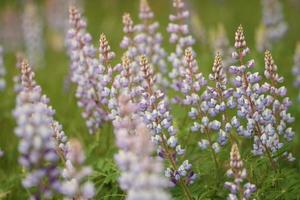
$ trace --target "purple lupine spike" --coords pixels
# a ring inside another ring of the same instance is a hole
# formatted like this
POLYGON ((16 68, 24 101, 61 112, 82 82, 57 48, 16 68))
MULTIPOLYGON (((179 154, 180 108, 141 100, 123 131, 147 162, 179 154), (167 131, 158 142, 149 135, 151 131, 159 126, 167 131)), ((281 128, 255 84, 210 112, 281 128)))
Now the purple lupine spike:
POLYGON ((3 49, 0 45, 0 91, 5 89, 6 85, 5 77, 6 73, 6 70, 4 64, 3 56, 4 52, 3 54, 3 49))
POLYGON ((57 167, 59 158, 56 152, 56 145, 53 135, 53 129, 50 128, 54 112, 44 103, 44 98, 41 93, 41 88, 36 83, 34 79, 34 74, 26 61, 24 61, 21 66, 21 78, 22 88, 17 97, 17 104, 14 113, 17 123, 17 127, 15 130, 16 135, 20 138, 19 150, 20 154, 19 162, 25 169, 27 173, 22 182, 23 186, 28 189, 35 188, 35 192, 31 197, 32 199, 51 198, 54 192, 59 191, 60 187, 59 175, 60 173, 57 167))
POLYGON ((109 102, 109 107, 111 110, 111 119, 113 119, 119 115, 119 110, 117 97, 122 93, 126 93, 132 100, 132 101, 137 102, 141 94, 140 81, 141 78, 135 76, 133 62, 127 55, 128 54, 124 54, 122 58, 122 63, 115 66, 116 70, 119 72, 114 78, 112 86, 112 91, 109 102))
POLYGON ((273 44, 278 41, 286 34, 288 27, 287 23, 284 20, 283 12, 282 10, 282 6, 279 0, 261 0, 262 6, 262 15, 263 15, 261 24, 259 29, 257 33, 257 50, 261 51, 262 52, 266 50, 267 49, 272 49, 273 44))
MULTIPOLYGON (((212 98, 210 99, 208 90, 201 95, 201 90, 206 86, 207 82, 201 73, 198 72, 198 65, 196 61, 191 48, 185 49, 184 70, 182 70, 180 82, 181 82, 180 90, 184 97, 182 101, 183 105, 190 107, 189 115, 194 121, 190 131, 194 132, 199 132, 204 133, 206 138, 200 140, 198 144, 201 149, 207 149, 208 146, 212 150, 212 154, 215 161, 217 165, 217 162, 215 152, 219 152, 220 148, 219 144, 217 142, 213 142, 210 135, 210 131, 219 131, 221 127, 221 123, 217 120, 209 120, 209 109, 214 112, 216 109, 216 100, 212 98)), ((210 114, 213 115, 213 112, 210 114)), ((216 112, 214 116, 217 114, 216 112)))
POLYGON ((87 166, 82 166, 85 160, 85 156, 81 145, 78 140, 73 139, 66 143, 65 146, 66 152, 65 157, 66 159, 65 164, 65 168, 62 173, 63 177, 64 177, 64 181, 62 182, 61 193, 65 195, 66 199, 72 200, 75 199, 81 199, 85 200, 92 199, 95 194, 95 190, 94 186, 91 182, 86 180, 86 177, 92 173, 92 169, 87 166))
POLYGON ((116 143, 119 148, 118 152, 115 156, 116 163, 121 171, 121 175, 119 181, 120 186, 127 194, 126 200, 132 200, 136 199, 143 200, 149 199, 158 200, 168 200, 172 198, 165 189, 169 186, 168 180, 163 175, 163 162, 157 157, 152 157, 154 147, 150 139, 150 132, 137 114, 136 115, 138 107, 130 101, 130 97, 123 94, 119 98, 118 102, 120 111, 120 115, 114 122, 114 126, 116 138, 116 143))
POLYGON ((106 86, 107 82, 105 78, 105 67, 101 64, 103 58, 100 57, 100 63, 96 56, 96 50, 92 44, 92 39, 90 34, 86 32, 86 21, 81 18, 81 15, 77 9, 72 7, 69 12, 70 14, 70 28, 67 35, 67 42, 69 50, 69 54, 71 59, 71 80, 77 85, 76 96, 78 99, 78 106, 84 109, 82 115, 85 120, 90 133, 95 133, 102 124, 109 119, 108 115, 107 106, 108 101, 106 97, 109 96, 109 90, 106 86))
POLYGON ((227 198, 228 200, 239 199, 250 199, 251 195, 255 192, 256 192, 256 186, 246 181, 247 179, 247 172, 246 168, 245 168, 239 151, 238 146, 235 142, 232 146, 230 154, 230 168, 226 173, 228 177, 233 179, 233 181, 231 182, 225 182, 224 187, 230 191, 230 192, 227 198))
POLYGON ((40 66, 44 64, 44 55, 43 26, 43 22, 40 17, 37 5, 31 1, 27 1, 25 5, 24 12, 22 18, 22 24, 23 34, 26 50, 27 55, 33 67, 35 67, 40 66))
MULTIPOLYGON (((273 120, 270 114, 269 114, 271 110, 268 107, 268 100, 263 93, 265 89, 263 85, 261 87, 259 83, 261 79, 260 75, 257 73, 252 73, 249 71, 254 65, 254 61, 252 60, 245 62, 245 57, 250 51, 246 43, 244 34, 242 26, 240 25, 237 30, 235 34, 235 45, 236 51, 231 55, 239 62, 238 66, 231 66, 229 70, 233 77, 233 83, 235 87, 234 97, 236 98, 237 106, 237 117, 232 119, 232 126, 236 128, 238 134, 245 137, 252 137, 254 140, 252 153, 255 155, 266 155, 270 161, 271 164, 274 169, 276 168, 276 164, 272 157, 272 149, 267 142, 266 132, 267 124, 272 123, 273 120), (240 119, 246 119, 247 121, 245 125, 239 123, 240 119)), ((276 142, 277 138, 274 138, 273 142, 276 142)))
POLYGON ((170 38, 169 39, 170 43, 175 44, 176 48, 174 52, 169 55, 168 59, 170 63, 171 61, 173 69, 169 74, 169 77, 172 78, 172 85, 173 89, 178 90, 180 90, 179 86, 180 86, 178 78, 179 77, 182 70, 183 63, 182 63, 184 59, 184 50, 188 47, 192 46, 195 42, 194 38, 190 35, 190 31, 187 22, 186 22, 189 17, 189 12, 190 11, 186 10, 184 2, 181 0, 173 0, 173 7, 175 8, 176 12, 175 14, 171 14, 169 17, 170 22, 168 25, 167 30, 170 34, 170 38))
MULTIPOLYGON (((266 98, 270 101, 266 102, 270 105, 270 114, 272 115, 268 117, 273 119, 273 123, 268 124, 265 128, 265 133, 267 141, 267 145, 272 149, 272 152, 275 152, 283 146, 285 142, 289 142, 293 140, 295 134, 290 125, 295 120, 293 116, 288 112, 288 108, 292 105, 290 99, 286 96, 287 90, 284 86, 280 86, 279 84, 283 83, 284 78, 277 73, 277 66, 274 61, 270 52, 271 51, 265 51, 265 70, 264 74, 268 82, 264 83, 263 88, 264 86, 265 90, 266 98)), ((285 152, 284 155, 291 161, 295 160, 291 153, 285 152)))
POLYGON ((163 38, 161 33, 159 31, 158 33, 159 23, 153 20, 154 14, 151 9, 147 1, 148 0, 140 0, 140 9, 139 16, 141 23, 134 26, 136 34, 134 38, 135 43, 138 51, 140 55, 146 55, 151 63, 153 64, 154 69, 157 79, 157 83, 165 88, 168 84, 168 80, 164 77, 168 73, 167 66, 165 59, 167 54, 166 53, 162 46, 162 42, 163 38))
POLYGON ((165 95, 162 91, 158 90, 154 90, 155 80, 154 74, 152 69, 148 61, 146 56, 140 56, 140 67, 143 74, 143 82, 141 88, 142 92, 141 99, 139 105, 139 110, 141 111, 144 121, 149 129, 151 130, 152 135, 152 139, 158 146, 158 155, 160 155, 172 164, 166 169, 165 173, 167 177, 174 180, 174 183, 183 182, 187 184, 193 183, 196 177, 195 173, 193 177, 187 177, 191 170, 191 167, 187 168, 186 166, 189 162, 186 160, 180 164, 178 157, 183 155, 185 151, 180 145, 176 136, 176 130, 173 125, 173 118, 170 112, 169 105, 165 95))

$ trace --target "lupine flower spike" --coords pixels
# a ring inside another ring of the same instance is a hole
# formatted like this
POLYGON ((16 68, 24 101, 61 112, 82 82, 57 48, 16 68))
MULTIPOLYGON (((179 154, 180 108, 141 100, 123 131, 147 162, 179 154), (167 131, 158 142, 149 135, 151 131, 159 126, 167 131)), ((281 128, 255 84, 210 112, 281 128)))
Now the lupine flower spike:
POLYGON ((170 38, 169 39, 170 43, 175 44, 176 46, 175 52, 171 53, 168 59, 172 64, 173 69, 172 70, 169 74, 169 76, 172 80, 172 85, 173 89, 178 90, 176 91, 180 90, 180 82, 178 79, 182 70, 183 63, 184 57, 184 52, 187 47, 191 47, 195 42, 195 40, 190 34, 189 26, 188 26, 187 22, 186 22, 189 17, 189 12, 185 7, 183 0, 173 0, 173 6, 176 11, 176 13, 169 16, 170 23, 168 25, 167 30, 170 34, 170 38))
POLYGON ((237 100, 237 116, 232 119, 231 122, 232 126, 236 128, 238 134, 245 137, 252 137, 254 140, 253 149, 252 151, 254 155, 261 155, 265 154, 268 158, 274 170, 276 168, 276 164, 272 157, 272 150, 267 141, 266 140, 266 135, 267 125, 272 122, 272 118, 270 118, 272 110, 268 109, 268 104, 270 104, 270 99, 264 97, 263 90, 259 83, 261 76, 257 73, 251 73, 250 70, 254 65, 254 60, 251 60, 246 63, 244 58, 250 51, 246 44, 245 38, 242 26, 240 25, 237 30, 235 36, 235 45, 236 51, 231 55, 239 62, 239 66, 231 66, 229 70, 232 74, 234 78, 233 82, 235 87, 234 95, 237 100), (244 119, 247 120, 245 127, 241 122, 240 124, 240 119, 244 119))
POLYGON ((143 83, 141 100, 139 104, 139 109, 142 113, 142 115, 147 126, 151 131, 152 135, 152 139, 158 146, 158 155, 167 160, 169 163, 168 167, 165 172, 166 176, 169 177, 174 184, 179 183, 185 187, 186 185, 194 182, 196 175, 191 169, 191 165, 188 160, 186 160, 180 164, 179 160, 179 156, 183 155, 185 151, 180 145, 176 136, 176 130, 173 125, 173 121, 172 117, 170 113, 169 106, 164 93, 159 90, 154 90, 155 78, 152 69, 145 56, 140 56, 140 62, 141 70, 143 73, 143 83))
POLYGON ((3 49, 0 45, 0 91, 5 89, 6 85, 5 77, 6 71, 4 64, 3 56, 4 52, 3 54, 3 49))
POLYGON ((281 39, 285 34, 287 32, 288 26, 284 19, 281 2, 278 0, 261 0, 262 6, 262 16, 263 14, 262 23, 259 29, 258 30, 256 38, 257 42, 257 49, 260 51, 264 51, 267 49, 271 49, 274 43, 281 39))
POLYGON ((68 198, 65 199, 74 200, 85 200, 92 199, 95 193, 94 185, 90 182, 85 179, 92 173, 92 168, 83 165, 85 160, 85 156, 81 145, 78 140, 72 139, 66 145, 67 150, 66 155, 65 169, 63 171, 63 176, 65 180, 62 182, 62 186, 61 190, 63 194, 68 198))
POLYGON ((41 88, 36 83, 34 79, 34 74, 26 61, 24 61, 21 66, 21 73, 22 89, 17 96, 17 104, 14 113, 17 123, 17 127, 15 130, 16 135, 20 138, 19 148, 20 156, 19 161, 26 171, 26 175, 22 182, 23 186, 28 189, 33 189, 33 194, 30 199, 52 198, 53 192, 60 190, 59 174, 60 174, 58 167, 57 169, 59 157, 56 153, 56 145, 55 140, 53 137, 53 131, 50 126, 52 121, 53 111, 49 109, 45 103, 45 98, 41 93, 41 88))
POLYGON ((230 190, 230 194, 228 195, 227 200, 239 200, 237 199, 243 200, 250 199, 251 195, 256 191, 256 186, 247 181, 247 172, 242 159, 239 151, 238 146, 235 142, 232 146, 230 154, 230 168, 227 172, 228 177, 233 179, 233 181, 231 182, 225 182, 224 187, 229 190, 230 190))
MULTIPOLYGON (((267 80, 267 82, 262 85, 263 92, 265 93, 268 100, 269 108, 271 111, 269 118, 271 118, 271 123, 267 124, 264 131, 264 141, 266 141, 266 145, 272 150, 272 153, 274 153, 280 149, 286 142, 291 142, 293 139, 295 134, 290 124, 295 120, 288 111, 288 109, 292 103, 287 95, 287 90, 285 86, 280 86, 283 82, 284 78, 278 74, 277 70, 277 66, 274 61, 270 52, 266 50, 265 55, 265 69, 264 74, 267 80)), ((287 157, 290 162, 295 160, 291 153, 286 152, 285 151, 283 155, 287 157)))
MULTIPOLYGON (((90 34, 86 32, 86 21, 81 18, 81 15, 77 9, 72 7, 69 12, 70 16, 70 28, 67 37, 67 41, 71 63, 71 80, 77 85, 76 96, 78 99, 78 106, 84 109, 82 115, 85 119, 90 133, 95 133, 102 124, 108 120, 108 116, 109 114, 106 108, 106 104, 108 103, 109 90, 106 86, 110 78, 105 77, 103 73, 107 71, 106 70, 102 63, 106 58, 100 57, 100 63, 96 56, 96 50, 92 44, 92 39, 90 34)), ((109 60, 113 57, 111 53, 109 55, 109 60)), ((99 48, 105 48, 104 46, 99 48)))
POLYGON ((181 85, 179 88, 184 98, 179 101, 184 105, 190 107, 189 117, 193 119, 194 122, 191 128, 191 132, 198 132, 203 133, 205 139, 201 139, 198 144, 201 149, 206 149, 209 147, 210 149, 217 168, 218 168, 218 163, 216 153, 220 151, 220 146, 218 142, 213 142, 212 140, 211 131, 219 131, 221 127, 221 123, 216 120, 209 121, 209 110, 212 111, 211 114, 217 115, 215 108, 216 102, 214 98, 210 103, 203 99, 203 97, 207 99, 209 93, 203 96, 201 94, 201 90, 206 86, 207 82, 201 73, 198 72, 198 66, 197 62, 194 57, 193 52, 191 48, 187 48, 185 51, 184 66, 185 68, 180 75, 180 81, 181 85), (211 108, 207 105, 209 104, 211 108))
POLYGON ((150 132, 137 114, 135 114, 138 108, 135 104, 131 103, 130 99, 131 98, 125 95, 120 95, 119 100, 120 116, 114 122, 117 146, 119 147, 119 152, 115 155, 115 159, 121 171, 121 175, 119 179, 120 186, 127 194, 126 200, 145 200, 149 199, 154 200, 167 200, 171 199, 170 195, 165 190, 169 185, 168 180, 163 175, 163 164, 158 157, 152 157, 154 147, 150 139, 150 132))
POLYGON ((165 51, 162 47, 162 34, 157 31, 159 27, 159 22, 153 22, 154 14, 149 5, 147 0, 140 0, 140 11, 139 16, 141 23, 136 25, 135 28, 136 35, 134 40, 136 44, 139 55, 146 55, 149 60, 153 65, 157 80, 157 83, 165 88, 168 84, 168 80, 164 77, 167 73, 167 65, 165 59, 167 55, 165 51))

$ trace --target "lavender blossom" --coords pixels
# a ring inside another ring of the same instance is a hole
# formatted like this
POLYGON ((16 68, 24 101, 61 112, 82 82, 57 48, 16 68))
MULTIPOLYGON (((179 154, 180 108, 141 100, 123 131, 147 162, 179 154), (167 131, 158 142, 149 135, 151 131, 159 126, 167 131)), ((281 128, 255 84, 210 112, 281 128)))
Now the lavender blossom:
POLYGON ((119 179, 120 187, 127 192, 126 200, 136 200, 134 199, 144 200, 148 199, 155 200, 167 200, 172 198, 165 190, 169 185, 169 182, 162 176, 163 169, 163 165, 161 161, 158 157, 153 157, 151 156, 154 150, 154 147, 150 139, 150 133, 146 126, 136 114, 138 108, 136 105, 130 102, 130 97, 122 94, 119 99, 120 116, 114 121, 114 125, 116 137, 116 143, 119 148, 119 152, 115 155, 115 159, 121 171, 121 175, 119 179))
POLYGON ((173 89, 178 90, 180 90, 180 82, 178 79, 182 70, 183 63, 182 63, 184 59, 184 50, 188 47, 192 46, 195 42, 194 38, 190 35, 190 31, 186 21, 188 20, 189 16, 189 11, 185 9, 185 5, 183 1, 181 0, 173 0, 173 7, 175 8, 176 12, 177 13, 169 15, 170 22, 168 25, 167 30, 170 34, 170 38, 169 39, 170 43, 175 44, 176 46, 175 52, 171 53, 168 59, 172 64, 173 69, 172 70, 169 74, 169 76, 172 80, 172 85, 173 89))
POLYGON ((280 145, 275 140, 268 141, 268 124, 272 124, 273 122, 271 111, 268 107, 270 104, 270 99, 263 95, 264 87, 259 84, 261 77, 258 73, 251 73, 250 70, 254 65, 254 60, 251 60, 245 63, 244 58, 250 51, 246 44, 245 38, 242 26, 240 24, 235 35, 235 45, 236 51, 231 55, 240 62, 238 66, 231 66, 229 70, 232 74, 234 78, 233 83, 235 87, 234 97, 236 98, 237 104, 237 116, 232 119, 232 126, 236 129, 238 134, 245 137, 250 137, 254 139, 253 147, 252 151, 254 155, 261 155, 266 154, 274 170, 276 166, 272 157, 273 146, 280 145), (246 124, 239 123, 242 119, 246 119, 246 124), (271 141, 275 143, 270 144, 271 141))
POLYGON ((21 73, 22 89, 17 96, 17 104, 14 113, 17 123, 17 127, 15 130, 16 135, 20 138, 19 150, 20 154, 19 162, 23 166, 27 173, 26 177, 22 180, 23 187, 30 189, 31 188, 35 188, 35 192, 31 199, 51 198, 54 192, 59 191, 60 187, 59 176, 60 172, 57 166, 59 158, 56 153, 56 145, 53 135, 53 130, 50 126, 52 121, 52 117, 54 113, 45 103, 45 98, 41 93, 41 89, 34 80, 34 74, 28 64, 24 61, 21 67, 21 73))
POLYGON ((96 50, 92 44, 92 39, 90 34, 86 32, 86 21, 80 17, 82 16, 76 8, 70 8, 70 30, 68 31, 67 40, 71 62, 71 79, 77 85, 76 96, 78 99, 78 106, 83 108, 83 112, 82 115, 85 120, 90 133, 95 133, 102 124, 109 119, 108 115, 107 106, 108 101, 106 97, 110 95, 107 87, 107 77, 105 77, 104 73, 106 69, 102 64, 102 58, 100 58, 100 62, 96 57, 96 50))
MULTIPOLYGON (((288 109, 292 103, 286 95, 287 94, 287 90, 285 86, 280 86, 283 82, 284 78, 277 73, 277 65, 275 64, 271 54, 268 50, 265 53, 265 69, 264 74, 268 82, 264 83, 262 87, 264 88, 264 92, 266 95, 266 99, 268 99, 270 104, 269 108, 271 111, 268 117, 272 119, 272 123, 269 123, 265 128, 264 133, 268 147, 270 147, 273 153, 274 153, 283 146, 285 142, 291 142, 293 139, 295 134, 290 124, 296 120, 292 116, 288 111, 288 109)), ((294 159, 291 153, 286 152, 283 154, 287 156, 290 161, 296 160, 294 159)))
POLYGON ((6 70, 4 65, 3 56, 3 49, 0 45, 0 91, 5 89, 6 85, 5 77, 6 73, 6 70))
POLYGON ((61 192, 65 195, 66 199, 75 200, 73 199, 84 200, 92 199, 95 193, 94 185, 90 182, 85 179, 92 173, 92 168, 83 165, 85 158, 80 141, 73 139, 68 142, 65 147, 67 149, 65 165, 66 166, 62 174, 65 180, 62 183, 61 192))
POLYGON ((157 31, 159 27, 159 23, 153 21, 154 16, 153 12, 149 6, 147 0, 140 0, 140 10, 139 17, 141 21, 141 24, 137 24, 134 28, 136 34, 134 38, 134 41, 136 45, 139 55, 146 55, 153 66, 157 79, 157 83, 162 86, 166 87, 168 85, 168 81, 165 77, 168 71, 167 66, 165 59, 166 55, 167 55, 165 51, 162 47, 162 34, 157 31))
POLYGON ((139 110, 141 111, 144 121, 149 129, 151 130, 152 135, 152 139, 158 146, 158 155, 170 162, 170 166, 165 171, 166 176, 169 177, 174 184, 179 183, 189 184, 194 182, 196 175, 191 169, 191 165, 188 160, 183 161, 185 162, 180 163, 177 157, 183 155, 185 151, 180 145, 176 136, 176 130, 173 125, 173 118, 170 112, 168 102, 165 95, 162 91, 158 90, 154 90, 155 80, 153 70, 148 62, 146 56, 140 56, 140 67, 143 74, 143 85, 141 86, 142 94, 141 99, 139 103, 139 110))
POLYGON ((22 21, 23 19, 22 24, 23 34, 26 50, 27 55, 30 61, 32 66, 36 67, 38 66, 42 66, 44 63, 44 51, 43 30, 43 24, 41 20, 41 18, 38 12, 38 8, 36 4, 35 4, 31 1, 27 1, 25 5, 24 14, 23 12, 22 21))
POLYGON ((263 0, 261 1, 262 5, 262 13, 263 15, 262 24, 259 29, 257 35, 257 49, 260 51, 264 51, 267 49, 271 49, 274 43, 281 39, 285 34, 286 33, 288 28, 287 24, 284 20, 284 18, 282 10, 282 6, 279 0, 263 0))
POLYGON ((250 199, 251 195, 256 191, 256 186, 247 181, 247 172, 245 167, 244 169, 244 165, 239 151, 238 146, 235 142, 232 146, 230 154, 230 168, 227 172, 227 176, 230 178, 234 178, 232 182, 225 182, 224 187, 229 190, 230 190, 230 194, 228 195, 227 200, 236 200, 241 199, 243 200, 250 199))

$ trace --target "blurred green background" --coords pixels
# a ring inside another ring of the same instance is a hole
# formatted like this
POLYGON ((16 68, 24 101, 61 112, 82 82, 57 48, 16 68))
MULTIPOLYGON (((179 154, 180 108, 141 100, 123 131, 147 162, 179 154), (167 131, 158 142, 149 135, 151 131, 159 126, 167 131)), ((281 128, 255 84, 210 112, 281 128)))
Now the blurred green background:
MULTIPOLYGON (((107 125, 101 129, 98 137, 89 135, 84 122, 80 115, 80 110, 76 105, 76 100, 74 96, 74 87, 67 91, 64 90, 64 80, 68 72, 69 61, 65 50, 57 50, 52 47, 52 33, 45 20, 44 1, 33 1, 39 5, 39 11, 44 22, 44 41, 46 45, 45 54, 45 67, 36 69, 36 79, 50 99, 52 105, 56 111, 56 118, 63 124, 66 134, 71 137, 79 138, 84 144, 87 156, 87 162, 94 167, 95 172, 92 178, 97 187, 97 199, 123 199, 124 195, 117 186, 117 179, 118 173, 113 162, 113 154, 115 153, 114 140, 111 126, 107 125)), ((255 31, 261 20, 261 5, 259 0, 187 0, 189 10, 193 12, 192 17, 199 19, 202 25, 194 34, 198 40, 194 48, 198 54, 198 59, 202 72, 207 76, 211 68, 213 60, 213 54, 209 48, 208 37, 210 30, 216 28, 218 23, 224 23, 230 42, 233 44, 235 30, 239 24, 243 25, 249 47, 254 51, 250 54, 256 61, 256 67, 258 71, 263 71, 263 54, 255 52, 255 31), (201 38, 197 36, 198 31, 206 33, 201 38)), ((17 146, 18 140, 14 133, 15 122, 12 116, 12 111, 15 105, 15 95, 13 89, 13 76, 17 74, 15 66, 15 50, 6 53, 4 59, 7 70, 6 80, 8 87, 0 93, 0 148, 6 153, 0 159, 0 199, 25 199, 27 191, 22 188, 20 183, 23 173, 17 162, 18 155, 17 146)), ((284 15, 288 25, 288 33, 281 41, 276 44, 272 50, 273 56, 279 68, 279 72, 285 77, 288 92, 294 103, 290 111, 297 118, 294 127, 297 136, 291 148, 297 159, 295 164, 286 164, 295 174, 299 174, 300 148, 300 138, 298 133, 300 129, 299 119, 300 115, 300 107, 296 100, 299 90, 293 87, 293 78, 291 71, 293 64, 293 56, 296 43, 300 38, 300 0, 283 0, 284 15)), ((124 12, 131 12, 134 22, 138 22, 139 0, 87 0, 82 2, 83 10, 88 22, 88 31, 92 34, 95 46, 98 46, 98 39, 101 33, 105 33, 111 45, 113 51, 117 53, 116 63, 120 59, 122 50, 118 47, 123 35, 121 18, 124 12)), ((168 36, 166 29, 168 22, 168 16, 172 11, 172 5, 170 0, 149 0, 149 3, 155 14, 155 18, 160 22, 160 29, 164 37, 164 47, 170 52, 174 48, 168 44, 168 36)), ((204 174, 200 182, 193 186, 194 191, 200 191, 205 194, 196 196, 200 199, 223 199, 204 191, 208 191, 218 193, 221 187, 213 185, 210 181, 206 182, 206 174, 210 172, 209 166, 203 170, 201 165, 207 160, 202 160, 195 165, 196 170, 204 174)), ((9 8, 21 13, 25 1, 7 0, 0 0, 0 17, 9 8)), ((278 191, 275 195, 267 199, 288 199, 281 194, 290 191, 278 191)), ((23 51, 23 44, 18 51, 23 51)), ((173 192, 177 196, 176 188, 173 192)), ((293 199, 300 199, 295 195, 293 199)), ((176 120, 180 121, 180 116, 176 120)))

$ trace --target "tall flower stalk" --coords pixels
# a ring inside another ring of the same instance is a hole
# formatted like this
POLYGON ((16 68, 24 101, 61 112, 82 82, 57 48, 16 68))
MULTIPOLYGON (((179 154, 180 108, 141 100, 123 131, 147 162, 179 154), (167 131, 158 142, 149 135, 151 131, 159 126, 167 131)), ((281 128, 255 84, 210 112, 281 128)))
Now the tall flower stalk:
POLYGON ((267 109, 268 99, 263 94, 259 81, 261 80, 261 76, 257 73, 251 73, 249 69, 252 69, 254 65, 254 60, 250 60, 246 64, 245 57, 250 51, 246 44, 245 38, 242 26, 240 25, 237 30, 235 34, 235 45, 236 51, 231 55, 237 60, 238 64, 237 66, 231 66, 229 70, 232 74, 234 78, 233 82, 235 87, 234 95, 236 99, 237 103, 237 117, 232 120, 232 125, 237 129, 237 133, 242 136, 247 137, 252 137, 254 140, 252 153, 255 155, 266 155, 268 158, 273 169, 276 169, 276 164, 272 156, 272 149, 267 144, 265 140, 265 128, 270 120, 271 111, 267 109), (240 122, 241 118, 246 120, 246 128, 240 122))
POLYGON ((16 135, 20 138, 19 150, 20 154, 19 161, 26 171, 26 175, 22 182, 23 186, 28 189, 33 189, 34 193, 30 198, 38 200, 42 198, 52 198, 53 192, 60 191, 60 187, 58 163, 59 159, 56 153, 56 145, 55 140, 53 137, 53 130, 50 126, 52 121, 53 110, 49 109, 45 101, 47 100, 41 93, 41 88, 36 83, 34 79, 34 74, 28 64, 24 61, 21 66, 21 79, 22 89, 17 96, 17 104, 14 113, 17 123, 17 127, 15 130, 16 135))
MULTIPOLYGON (((273 155, 275 153, 284 146, 285 142, 291 142, 293 139, 295 134, 290 124, 296 120, 292 116, 288 111, 288 109, 292 103, 287 95, 287 90, 285 86, 279 86, 284 82, 284 78, 278 74, 277 70, 277 66, 274 61, 270 51, 265 51, 265 69, 264 74, 267 81, 262 86, 265 94, 270 103, 269 110, 271 110, 271 115, 268 117, 271 118, 271 122, 265 128, 263 136, 263 140, 266 144, 272 151, 273 155)), ((284 155, 291 161, 295 160, 291 153, 285 152, 284 155)))
POLYGON ((171 63, 173 68, 169 74, 169 76, 172 80, 172 86, 176 91, 180 90, 180 82, 178 79, 182 70, 183 63, 184 59, 184 52, 187 47, 191 47, 195 42, 194 38, 191 36, 189 28, 187 21, 189 17, 189 12, 185 7, 183 0, 173 0, 173 6, 175 10, 175 14, 171 14, 169 17, 170 23, 168 24, 167 31, 168 31, 170 35, 169 40, 170 43, 175 45, 175 51, 171 53, 169 57, 168 58, 169 62, 171 63))
POLYGON ((107 108, 108 98, 110 91, 107 86, 111 78, 111 71, 109 67, 106 67, 102 64, 107 64, 106 62, 114 57, 104 40, 104 36, 102 36, 102 41, 100 41, 100 59, 97 59, 96 54, 96 50, 92 44, 92 38, 90 34, 86 32, 86 21, 80 17, 82 16, 77 9, 72 7, 69 12, 70 14, 70 28, 67 36, 67 40, 71 62, 71 80, 77 85, 76 96, 78 99, 78 106, 83 108, 82 116, 85 118, 87 127, 88 127, 90 133, 95 133, 105 121, 109 120, 109 111, 107 108), (109 58, 106 58, 106 53, 109 58))
POLYGON ((119 181, 121 187, 127 194, 126 200, 132 200, 137 199, 144 200, 148 199, 159 200, 167 200, 172 199, 165 189, 169 186, 168 180, 163 175, 163 164, 158 157, 152 157, 154 147, 150 139, 150 132, 140 118, 136 113, 138 107, 130 101, 130 97, 122 94, 119 98, 120 115, 114 122, 116 138, 116 142, 120 150, 115 156, 115 159, 121 171, 121 175, 119 181))
POLYGON ((193 183, 197 175, 191 169, 192 165, 186 160, 180 164, 179 157, 185 153, 185 151, 178 142, 176 135, 176 130, 173 125, 173 118, 170 113, 168 102, 165 95, 162 91, 158 90, 154 90, 155 81, 155 77, 153 73, 153 70, 148 62, 146 56, 140 56, 140 67, 143 74, 143 78, 141 99, 139 103, 139 110, 141 111, 144 121, 149 129, 151 130, 152 135, 152 139, 158 146, 158 150, 157 152, 159 156, 167 160, 170 163, 165 171, 165 175, 175 184, 179 184, 183 189, 188 199, 191 199, 191 195, 189 189, 188 191, 187 185, 193 183))
POLYGON ((168 84, 168 80, 166 79, 166 75, 168 71, 167 66, 165 59, 167 54, 166 53, 162 46, 162 38, 163 40, 162 34, 158 31, 159 23, 154 21, 154 14, 149 5, 147 0, 140 0, 140 5, 139 18, 142 23, 135 25, 134 29, 136 34, 134 40, 137 46, 137 49, 140 55, 146 55, 149 60, 153 65, 154 70, 157 78, 157 83, 165 88, 168 84))
POLYGON ((260 51, 264 51, 268 49, 271 49, 274 43, 280 40, 285 34, 287 32, 288 26, 284 19, 281 2, 278 0, 261 0, 262 8, 262 22, 258 30, 256 38, 257 40, 257 49, 260 51))
POLYGON ((237 199, 245 200, 250 198, 252 194, 256 191, 256 187, 255 185, 248 182, 244 183, 247 179, 247 171, 245 167, 239 151, 237 143, 233 143, 230 154, 230 168, 227 172, 227 176, 234 179, 233 180, 232 182, 225 182, 224 187, 231 191, 230 192, 229 196, 228 194, 227 200, 239 200, 237 199))

